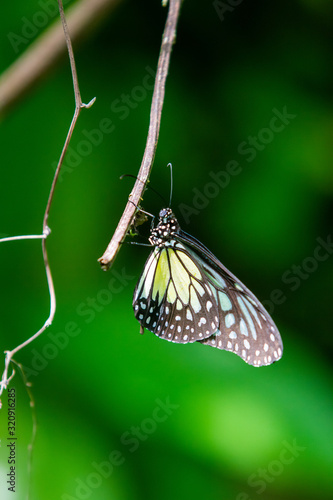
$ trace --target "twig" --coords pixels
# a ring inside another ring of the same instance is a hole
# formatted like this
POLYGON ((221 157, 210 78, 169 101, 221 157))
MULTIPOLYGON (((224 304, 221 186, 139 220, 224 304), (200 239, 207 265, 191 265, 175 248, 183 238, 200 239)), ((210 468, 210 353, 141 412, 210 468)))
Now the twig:
MULTIPOLYGON (((13 64, 0 76, 0 116, 4 116, 10 109, 15 104, 32 88, 36 87, 36 83, 65 55, 66 49, 66 45, 60 20, 53 24, 33 42, 13 64)), ((67 19, 72 42, 80 40, 97 27, 102 22, 106 19, 107 15, 121 3, 121 0, 81 0, 68 9, 67 19)))
MULTIPOLYGON (((44 332, 47 327, 51 325, 55 314, 56 306, 56 300, 53 282, 47 254, 46 247, 46 236, 51 232, 47 225, 48 218, 58 177, 61 169, 62 163, 78 117, 82 108, 88 108, 94 103, 95 98, 90 101, 87 105, 82 103, 79 87, 75 64, 74 55, 62 4, 62 0, 58 0, 59 10, 66 41, 71 67, 74 91, 75 99, 75 110, 58 163, 52 183, 44 215, 43 220, 43 236, 38 235, 34 238, 42 238, 42 250, 50 299, 50 310, 48 318, 40 329, 32 336, 24 342, 10 351, 5 351, 6 356, 5 361, 5 366, 0 385, 0 396, 7 387, 9 382, 14 375, 15 371, 8 377, 9 366, 15 354, 33 341, 44 332)), ((5 238, 2 240, 27 239, 27 236, 19 237, 5 238)))
POLYGON ((39 235, 25 235, 9 237, 2 238, 0 239, 0 243, 5 242, 20 240, 29 239, 44 239, 48 236, 49 232, 48 233, 39 235))
POLYGON ((159 133, 165 90, 165 84, 168 72, 171 52, 176 35, 176 29, 180 10, 181 0, 170 0, 168 14, 162 40, 156 75, 150 115, 150 121, 146 145, 141 165, 136 181, 122 216, 119 222, 115 232, 107 248, 102 257, 98 259, 103 270, 108 270, 113 262, 119 250, 121 244, 126 236, 142 196, 151 171, 156 150, 159 133))

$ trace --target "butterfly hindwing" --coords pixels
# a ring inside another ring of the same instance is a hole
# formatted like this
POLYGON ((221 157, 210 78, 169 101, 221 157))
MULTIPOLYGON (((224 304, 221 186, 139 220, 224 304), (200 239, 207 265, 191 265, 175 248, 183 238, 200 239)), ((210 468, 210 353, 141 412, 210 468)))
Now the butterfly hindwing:
POLYGON ((183 237, 187 244, 195 243, 195 250, 191 246, 189 250, 209 279, 219 312, 219 328, 216 334, 205 340, 201 343, 234 352, 244 359, 247 363, 257 366, 268 365, 282 357, 282 341, 277 328, 269 314, 250 290, 222 265, 210 251, 196 240, 185 233, 183 237), (200 252, 200 257, 197 253, 198 248, 200 252))
POLYGON ((221 291, 217 292, 220 303, 220 316, 219 329, 217 333, 201 343, 234 352, 248 363, 255 366, 261 366, 270 364, 280 358, 282 354, 282 345, 279 332, 268 314, 262 307, 258 307, 259 302, 254 297, 252 293, 250 297, 244 290, 240 290, 240 286, 237 282, 234 287, 228 289, 228 296, 231 307, 226 311, 222 310, 225 305, 225 298, 221 303, 221 291))

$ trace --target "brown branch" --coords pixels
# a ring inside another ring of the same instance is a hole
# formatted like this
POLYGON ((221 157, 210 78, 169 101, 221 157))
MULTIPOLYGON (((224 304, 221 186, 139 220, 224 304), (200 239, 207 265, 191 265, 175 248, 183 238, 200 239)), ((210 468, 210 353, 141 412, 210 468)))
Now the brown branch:
MULTIPOLYGON (((87 105, 82 103, 75 64, 74 55, 62 4, 62 0, 58 0, 59 10, 69 56, 72 74, 75 99, 75 109, 73 118, 67 134, 66 138, 52 183, 44 215, 43 220, 43 236, 37 235, 36 238, 42 238, 42 250, 50 298, 50 311, 47 319, 38 331, 24 342, 10 351, 6 351, 5 368, 2 377, 0 388, 0 395, 7 386, 15 371, 8 377, 8 370, 14 355, 33 341, 40 335, 51 325, 55 314, 56 306, 56 300, 54 287, 46 249, 46 239, 50 232, 47 222, 57 181, 68 145, 72 136, 73 131, 80 112, 83 107, 90 107, 96 99, 94 99, 87 105)), ((25 235, 19 239, 26 239, 25 235)))
MULTIPOLYGON (((54 23, 31 44, 24 52, 0 77, 0 116, 3 117, 10 109, 15 104, 40 80, 44 77, 49 70, 56 65, 66 52, 66 43, 64 38, 62 25, 60 20, 54 23)), ((72 42, 76 42, 84 37, 99 25, 114 8, 117 7, 121 0, 81 0, 72 7, 68 9, 67 19, 72 42)))
POLYGON ((181 0, 169 0, 169 9, 162 40, 155 81, 150 114, 150 121, 146 145, 141 165, 136 181, 122 216, 119 222, 115 232, 107 248, 102 257, 98 259, 103 270, 108 270, 113 262, 119 250, 121 244, 125 238, 143 195, 152 167, 157 146, 165 91, 165 84, 168 72, 170 59, 173 43, 175 42, 177 22, 178 22, 181 0))

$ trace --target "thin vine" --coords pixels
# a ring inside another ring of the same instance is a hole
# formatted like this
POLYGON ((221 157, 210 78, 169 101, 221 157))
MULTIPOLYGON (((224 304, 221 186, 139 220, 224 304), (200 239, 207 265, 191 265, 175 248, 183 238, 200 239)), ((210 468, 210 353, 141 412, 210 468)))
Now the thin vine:
MULTIPOLYGON (((51 231, 47 224, 54 193, 65 155, 70 141, 79 115, 82 108, 88 108, 95 102, 95 97, 87 104, 82 103, 71 40, 69 34, 63 7, 62 0, 58 0, 59 10, 69 56, 74 90, 75 102, 75 110, 58 163, 53 179, 45 210, 43 217, 42 234, 38 235, 28 235, 8 237, 0 239, 0 243, 4 242, 27 239, 42 239, 42 251, 50 300, 50 309, 48 317, 40 329, 34 334, 22 343, 11 350, 5 350, 5 365, 0 384, 0 397, 16 373, 13 367, 11 374, 8 374, 11 363, 14 362, 13 356, 32 342, 44 332, 46 328, 52 324, 56 309, 56 299, 53 281, 49 262, 47 252, 46 240, 51 231)), ((0 401, 0 409, 1 407, 1 399, 0 401)))

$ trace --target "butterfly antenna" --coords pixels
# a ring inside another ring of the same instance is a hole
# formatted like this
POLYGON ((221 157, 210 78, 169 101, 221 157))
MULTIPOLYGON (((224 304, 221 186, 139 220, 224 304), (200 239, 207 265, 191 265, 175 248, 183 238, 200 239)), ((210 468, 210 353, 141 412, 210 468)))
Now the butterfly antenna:
POLYGON ((138 211, 142 213, 151 217, 152 217, 153 220, 155 217, 154 215, 146 211, 145 211, 142 209, 131 200, 127 200, 135 206, 138 211))
POLYGON ((171 177, 170 186, 170 198, 168 207, 171 207, 173 191, 173 177, 172 164, 170 163, 166 166, 169 167, 170 167, 170 173, 171 177))
MULTIPOLYGON (((166 201, 165 198, 156 190, 151 186, 147 184, 146 186, 147 190, 149 188, 151 190, 161 198, 165 205, 166 201)), ((131 174, 124 174, 120 176, 120 178, 121 180, 126 177, 131 177, 137 180, 139 179, 135 176, 131 174)), ((142 181, 140 180, 140 182, 144 182, 142 181)))

